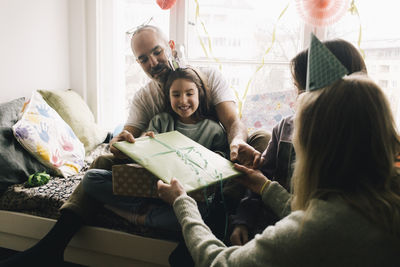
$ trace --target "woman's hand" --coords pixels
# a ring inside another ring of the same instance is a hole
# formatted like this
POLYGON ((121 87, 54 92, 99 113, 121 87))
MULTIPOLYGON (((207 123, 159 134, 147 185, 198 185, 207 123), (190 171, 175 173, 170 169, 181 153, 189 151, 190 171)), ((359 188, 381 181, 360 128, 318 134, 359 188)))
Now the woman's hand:
POLYGON ((158 196, 163 200, 168 203, 172 205, 178 197, 186 193, 183 187, 176 178, 172 178, 170 184, 167 184, 160 180, 157 182, 158 196))
POLYGON ((236 180, 248 188, 255 193, 260 194, 261 189, 263 189, 264 184, 270 180, 262 174, 260 170, 255 170, 247 167, 243 165, 237 164, 235 162, 234 167, 235 169, 244 173, 245 175, 235 178, 236 180))
POLYGON ((126 141, 132 143, 136 142, 135 141, 135 139, 133 136, 129 131, 125 130, 122 131, 122 132, 115 137, 110 141, 110 151, 113 153, 115 157, 120 158, 127 158, 127 156, 119 150, 113 146, 114 143, 122 141, 126 141))
POLYGON ((243 225, 236 225, 230 237, 231 244, 233 245, 237 245, 241 246, 247 243, 248 241, 248 231, 247 226, 243 225))

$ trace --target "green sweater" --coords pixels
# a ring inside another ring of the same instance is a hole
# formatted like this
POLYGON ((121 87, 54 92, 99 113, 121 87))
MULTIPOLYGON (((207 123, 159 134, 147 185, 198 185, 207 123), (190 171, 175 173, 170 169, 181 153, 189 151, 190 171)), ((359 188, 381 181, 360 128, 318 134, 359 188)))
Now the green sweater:
POLYGON ((227 136, 225 131, 221 125, 215 121, 208 119, 204 119, 195 124, 185 124, 174 118, 168 113, 160 113, 153 117, 149 124, 147 131, 152 131, 156 133, 163 133, 172 131, 176 130, 212 151, 218 151, 227 154, 229 150, 229 145, 227 140, 227 136))
POLYGON ((306 211, 298 211, 290 212, 290 194, 276 182, 272 182, 262 195, 264 204, 268 203, 281 217, 288 215, 272 226, 268 227, 260 234, 243 246, 237 246, 227 247, 211 233, 210 229, 203 222, 197 208, 195 201, 185 194, 176 199, 173 206, 177 217, 181 225, 185 241, 197 266, 297 266, 400 266, 400 241, 374 225, 362 215, 350 207, 340 198, 332 198, 326 201, 320 200, 314 200, 311 207, 306 211))

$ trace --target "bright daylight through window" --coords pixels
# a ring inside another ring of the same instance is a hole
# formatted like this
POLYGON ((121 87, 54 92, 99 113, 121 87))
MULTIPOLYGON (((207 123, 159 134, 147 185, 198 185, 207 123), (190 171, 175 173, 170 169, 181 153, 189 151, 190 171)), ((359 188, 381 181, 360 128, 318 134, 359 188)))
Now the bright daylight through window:
MULTIPOLYGON (((308 45, 305 40, 312 29, 304 24, 296 8, 296 1, 236 0, 179 0, 171 10, 161 10, 156 1, 142 0, 125 0, 123 9, 124 15, 123 27, 125 32, 147 23, 158 26, 176 42, 187 63, 194 66, 210 66, 220 69, 237 97, 239 111, 250 132, 258 128, 271 129, 281 118, 293 113, 295 94, 289 66, 290 59, 308 45)), ((354 1, 358 14, 348 12, 336 23, 323 29, 319 37, 327 39, 342 38, 351 42, 364 53, 370 76, 378 83, 389 97, 397 124, 400 125, 400 31, 396 24, 397 15, 394 8, 389 8, 397 3, 393 0, 383 0, 381 1, 354 1), (374 12, 379 9, 385 12, 374 12)), ((126 101, 126 105, 136 91, 149 80, 136 62, 130 47, 130 34, 126 34, 126 101)))

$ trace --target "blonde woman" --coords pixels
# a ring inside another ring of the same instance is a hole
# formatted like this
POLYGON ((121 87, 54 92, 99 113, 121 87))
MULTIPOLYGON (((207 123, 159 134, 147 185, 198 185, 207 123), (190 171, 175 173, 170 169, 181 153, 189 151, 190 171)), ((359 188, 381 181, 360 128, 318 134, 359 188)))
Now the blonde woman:
POLYGON ((400 259, 400 178, 395 169, 395 159, 400 150, 400 140, 395 128, 388 102, 379 87, 364 75, 352 74, 322 89, 302 94, 296 115, 293 141, 297 157, 294 172, 293 183, 294 195, 290 194, 276 182, 271 182, 259 171, 236 165, 237 169, 248 175, 240 181, 254 192, 260 194, 265 205, 269 205, 282 219, 274 225, 268 227, 260 234, 243 246, 226 247, 222 242, 215 238, 201 219, 194 200, 187 196, 180 184, 175 180, 169 185, 158 182, 159 194, 161 198, 172 204, 178 219, 181 224, 186 243, 197 266, 399 266, 400 259))

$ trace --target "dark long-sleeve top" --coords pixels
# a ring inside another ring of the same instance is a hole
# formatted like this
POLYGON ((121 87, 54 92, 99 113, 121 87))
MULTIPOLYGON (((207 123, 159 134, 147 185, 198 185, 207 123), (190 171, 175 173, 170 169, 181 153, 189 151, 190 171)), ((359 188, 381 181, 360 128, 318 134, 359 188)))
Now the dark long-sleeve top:
MULTIPOLYGON (((293 115, 281 120, 273 129, 271 139, 266 150, 262 153, 263 163, 260 169, 265 176, 271 180, 279 183, 290 193, 290 188, 291 178, 295 156, 294 149, 292 144, 293 122, 293 115)), ((237 209, 236 214, 232 216, 232 225, 245 225, 247 226, 251 236, 262 231, 267 225, 275 223, 278 219, 275 213, 264 206, 259 195, 248 191, 246 195, 241 201, 237 209)))

